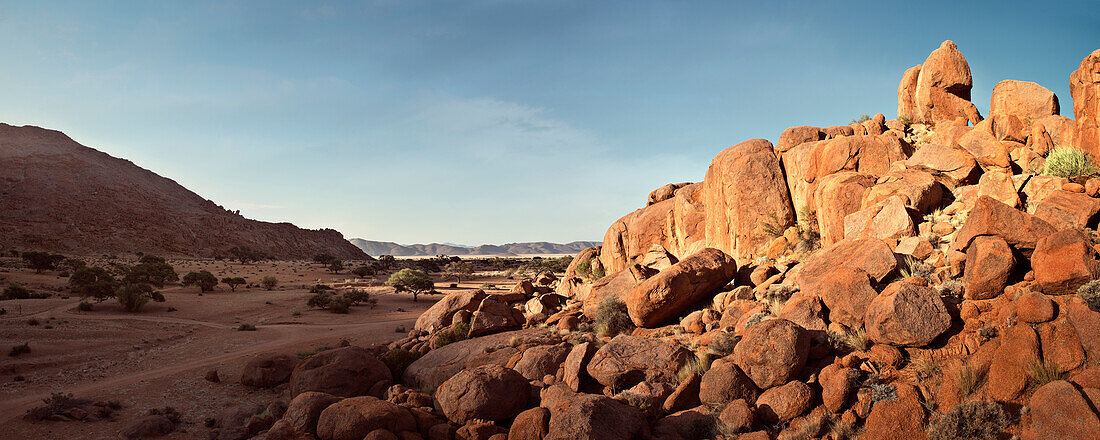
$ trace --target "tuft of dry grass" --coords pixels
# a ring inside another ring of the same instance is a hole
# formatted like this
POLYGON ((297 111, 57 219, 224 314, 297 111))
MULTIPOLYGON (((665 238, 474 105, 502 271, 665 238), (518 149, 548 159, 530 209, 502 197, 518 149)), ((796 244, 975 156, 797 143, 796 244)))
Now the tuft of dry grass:
POLYGON ((958 390, 960 399, 965 398, 973 393, 977 388, 982 378, 981 372, 970 365, 964 365, 954 372, 953 379, 958 390))
POLYGON ((910 366, 920 379, 926 379, 934 376, 941 370, 931 359, 930 357, 925 355, 911 361, 910 366))
POLYGON ((1037 388, 1054 381, 1063 379, 1066 373, 1056 364, 1050 361, 1033 358, 1026 366, 1027 373, 1033 385, 1037 388))
POLYGON ((844 336, 844 344, 856 351, 866 351, 870 346, 870 341, 864 329, 854 329, 848 331, 844 336))
POLYGON ((677 378, 678 382, 682 382, 693 374, 698 374, 701 376, 709 369, 713 360, 709 353, 698 354, 677 371, 677 378))

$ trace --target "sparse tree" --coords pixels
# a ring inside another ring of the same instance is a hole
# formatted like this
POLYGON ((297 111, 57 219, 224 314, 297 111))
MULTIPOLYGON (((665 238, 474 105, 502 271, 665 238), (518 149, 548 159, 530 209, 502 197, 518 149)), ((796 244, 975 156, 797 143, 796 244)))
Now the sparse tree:
POLYGON ((60 262, 65 260, 65 257, 61 255, 51 254, 47 252, 30 251, 32 252, 22 252, 22 258, 30 268, 34 269, 36 273, 40 273, 44 270, 54 270, 60 262))
POLYGON ((383 255, 378 257, 377 262, 378 266, 381 271, 386 271, 392 268, 396 263, 396 259, 391 255, 383 255))
POLYGON ((158 287, 163 287, 166 282, 175 282, 179 280, 179 277, 172 266, 166 262, 163 258, 152 255, 146 255, 142 257, 137 265, 124 269, 124 277, 123 281, 128 284, 138 284, 143 283, 152 285, 158 287))
POLYGON ((342 260, 336 259, 332 259, 328 264, 328 270, 334 273, 338 273, 345 268, 342 260))
POLYGON ((181 284, 185 287, 194 285, 199 287, 201 292, 212 291, 219 281, 217 279, 213 274, 205 270, 197 272, 191 272, 184 276, 181 284))
POLYGON ((278 279, 273 276, 265 276, 261 281, 261 285, 267 290, 271 290, 278 285, 278 279))
POLYGON ((100 267, 85 267, 75 271, 69 280, 69 282, 73 292, 85 298, 94 298, 98 301, 102 301, 113 296, 121 283, 111 274, 107 270, 100 267))
POLYGON ((240 277, 224 277, 221 281, 222 283, 230 286, 231 291, 235 292, 237 286, 246 284, 248 282, 244 278, 240 277))
POLYGON ((326 253, 322 253, 314 256, 313 261, 319 264, 323 265, 328 266, 332 261, 338 259, 334 256, 326 253))
POLYGON ((453 261, 445 265, 443 276, 446 278, 455 280, 456 282, 460 282, 464 279, 467 279, 471 277, 473 273, 473 269, 470 263, 461 261, 453 261))
POLYGON ((322 293, 317 293, 310 297, 307 302, 307 306, 313 308, 326 309, 331 302, 332 296, 326 293, 320 292, 322 293))
POLYGON ((407 291, 413 294, 414 301, 418 301, 418 295, 422 293, 430 291, 434 288, 434 284, 431 279, 425 272, 418 270, 405 268, 395 273, 388 279, 387 284, 395 288, 395 292, 402 292, 407 291))

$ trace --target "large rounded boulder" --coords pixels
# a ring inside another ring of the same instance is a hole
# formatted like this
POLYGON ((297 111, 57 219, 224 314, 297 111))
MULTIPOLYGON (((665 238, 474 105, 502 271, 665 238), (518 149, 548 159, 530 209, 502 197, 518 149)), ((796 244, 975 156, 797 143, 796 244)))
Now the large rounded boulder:
POLYGON ((317 437, 322 440, 362 440, 374 431, 381 430, 397 435, 403 432, 417 433, 417 423, 413 415, 406 409, 393 403, 369 396, 361 396, 342 400, 328 407, 322 411, 317 423, 317 437))
POLYGON ((627 389, 641 381, 657 381, 672 382, 680 368, 692 357, 691 352, 681 346, 673 344, 657 339, 620 334, 603 346, 592 356, 587 367, 587 373, 602 385, 622 390, 627 389))
POLYGON ((241 380, 243 385, 261 388, 269 388, 287 382, 290 378, 293 371, 299 362, 299 359, 293 356, 282 354, 261 356, 248 362, 243 369, 241 380))
POLYGON ((690 306, 712 295, 721 287, 728 283, 736 275, 737 265, 734 259, 721 250, 710 248, 706 248, 680 261, 641 283, 630 291, 625 302, 632 321, 639 327, 655 327, 677 317, 690 306))
POLYGON ((749 328, 734 350, 734 360, 738 367, 761 389, 765 389, 786 383, 795 378, 802 371, 808 357, 810 338, 806 331, 794 323, 781 318, 763 321, 749 328))
POLYGON ((437 404, 446 417, 454 423, 461 424, 472 419, 499 421, 512 418, 527 408, 529 392, 528 382, 521 374, 512 369, 496 365, 487 365, 468 370, 463 370, 449 379, 440 386, 436 393, 437 404))
POLYGON ((341 398, 330 394, 310 391, 302 393, 291 400, 283 417, 299 436, 316 435, 317 421, 323 411, 334 403, 339 402, 341 398))
POLYGON ((321 352, 306 359, 295 367, 291 376, 291 395, 296 396, 307 391, 318 391, 342 397, 349 397, 367 394, 372 387, 379 382, 392 380, 391 372, 387 366, 365 349, 354 346, 350 346, 321 352))
POLYGON ((931 288, 901 280, 890 285, 870 303, 864 318, 867 334, 873 342, 899 346, 909 346, 918 347, 927 345, 951 326, 951 317, 939 295, 931 288))

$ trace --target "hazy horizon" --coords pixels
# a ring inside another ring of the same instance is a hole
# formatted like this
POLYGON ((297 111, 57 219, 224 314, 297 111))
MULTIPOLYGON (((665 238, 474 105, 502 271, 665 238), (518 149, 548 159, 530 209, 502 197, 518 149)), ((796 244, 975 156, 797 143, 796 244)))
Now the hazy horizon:
POLYGON ((900 75, 949 38, 968 59, 974 79, 973 101, 985 116, 993 86, 1002 79, 1034 81, 1058 94, 1063 115, 1073 116, 1067 78, 1100 39, 1100 9, 1090 2, 1071 2, 1052 7, 1032 2, 1001 3, 999 8, 964 7, 948 2, 865 3, 785 2, 781 4, 479 1, 471 2, 336 2, 305 7, 292 2, 167 3, 0 2, 1 45, 9 61, 0 72, 0 122, 61 130, 84 145, 130 160, 248 218, 339 230, 345 237, 401 243, 489 243, 598 241, 612 221, 644 205, 647 192, 665 183, 701 180, 714 154, 751 137, 775 140, 788 125, 841 125, 860 114, 894 115, 900 75))

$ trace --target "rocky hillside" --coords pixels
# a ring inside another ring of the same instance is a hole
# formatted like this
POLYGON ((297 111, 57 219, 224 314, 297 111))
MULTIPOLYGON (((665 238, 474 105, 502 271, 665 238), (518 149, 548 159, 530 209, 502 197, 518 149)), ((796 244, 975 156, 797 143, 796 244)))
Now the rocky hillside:
POLYGON ((396 256, 429 256, 446 255, 450 256, 463 255, 498 256, 533 255, 569 255, 599 244, 598 242, 577 241, 564 244, 541 242, 511 243, 500 245, 484 245, 469 247, 435 243, 429 244, 422 244, 402 245, 391 242, 370 241, 354 237, 351 242, 371 256, 389 255, 396 256))
MULTIPOLYGON (((1096 229, 1100 200, 1100 176, 1072 146, 1096 155, 1100 101, 1100 49, 1088 56, 1070 77, 1075 120, 1060 115, 1057 97, 1037 84, 1007 80, 996 85, 989 117, 979 115, 969 96, 972 81, 968 64, 953 42, 946 41, 920 65, 905 72, 898 89, 900 118, 888 121, 883 115, 843 127, 790 127, 774 143, 761 139, 744 141, 717 154, 701 183, 667 185, 651 194, 649 204, 612 224, 602 245, 580 252, 564 274, 520 282, 508 294, 471 291, 447 295, 421 316, 407 336, 384 347, 347 347, 289 363, 264 386, 290 381, 287 412, 252 428, 269 439, 427 438, 432 439, 935 439, 1094 439, 1100 430, 1100 243, 1096 229), (363 371, 353 378, 336 371, 363 371)), ((258 359, 245 368, 246 376, 261 373, 273 360, 258 359)))
POLYGON ((367 259, 366 255, 333 230, 305 230, 288 223, 270 223, 247 219, 195 194, 175 182, 129 162, 81 145, 60 132, 31 126, 17 127, 0 123, 0 248, 20 250, 45 250, 70 254, 90 254, 146 252, 167 255, 203 257, 227 255, 226 250, 235 246, 245 246, 278 258, 308 258, 322 252, 348 259, 367 259))

